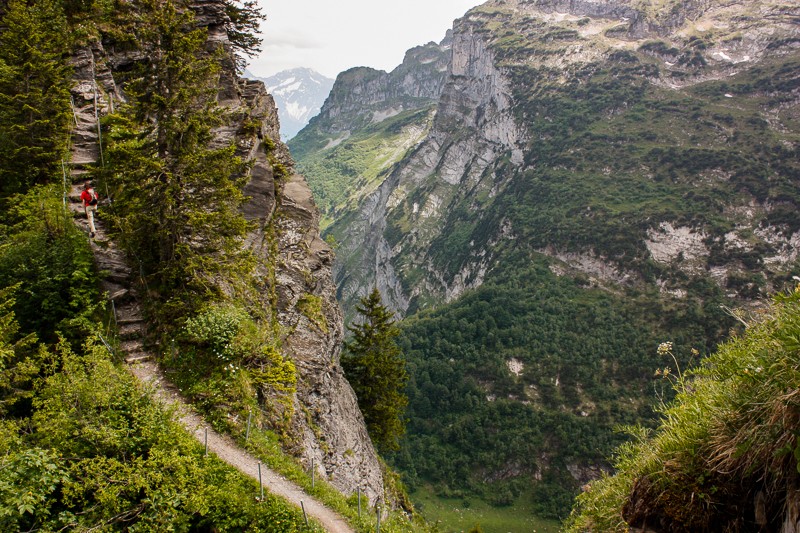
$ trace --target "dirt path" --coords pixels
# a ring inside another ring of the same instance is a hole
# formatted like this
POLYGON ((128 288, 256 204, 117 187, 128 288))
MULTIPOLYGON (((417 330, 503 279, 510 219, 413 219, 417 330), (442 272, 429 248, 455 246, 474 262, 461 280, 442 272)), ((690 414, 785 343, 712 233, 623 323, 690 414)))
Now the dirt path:
MULTIPOLYGON (((91 244, 95 259, 102 276, 102 288, 107 292, 112 303, 119 331, 123 356, 131 371, 141 382, 152 386, 156 398, 166 406, 175 407, 179 422, 201 443, 205 443, 207 430, 208 450, 246 475, 258 480, 258 460, 233 442, 230 438, 216 432, 195 412, 173 384, 166 379, 151 354, 142 347, 145 324, 136 292, 131 283, 132 269, 127 265, 124 254, 106 236, 101 216, 95 218, 97 233, 91 244)), ((328 531, 334 533, 355 533, 343 518, 306 493, 298 486, 262 464, 261 477, 266 492, 283 497, 298 508, 303 505, 308 516, 318 521, 328 531)), ((74 185, 70 194, 70 207, 76 213, 75 224, 88 234, 88 225, 80 199, 80 186, 74 185)))
MULTIPOLYGON (((153 384, 156 397, 166 405, 177 407, 178 421, 203 444, 207 435, 209 452, 215 454, 224 461, 252 478, 258 480, 258 460, 240 448, 228 437, 220 434, 209 428, 203 419, 191 410, 172 383, 166 380, 156 364, 147 360, 130 366, 132 373, 143 383, 153 384)), ((305 493, 296 485, 263 465, 261 466, 261 477, 266 491, 283 497, 295 505, 300 506, 301 500, 307 514, 320 522, 327 531, 337 533, 351 533, 355 531, 346 523, 342 517, 305 493)))

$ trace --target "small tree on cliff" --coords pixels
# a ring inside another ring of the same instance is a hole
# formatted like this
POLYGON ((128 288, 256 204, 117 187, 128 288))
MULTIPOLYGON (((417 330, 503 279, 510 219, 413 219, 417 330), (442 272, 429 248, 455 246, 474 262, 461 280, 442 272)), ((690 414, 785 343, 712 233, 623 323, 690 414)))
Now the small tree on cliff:
POLYGON ((366 297, 362 298, 356 307, 361 319, 360 323, 348 327, 353 339, 346 343, 342 363, 347 377, 354 389, 371 438, 378 449, 382 451, 398 450, 398 441, 405 431, 405 421, 403 416, 408 400, 404 390, 408 378, 402 354, 395 341, 399 333, 390 311, 382 304, 379 291, 375 289, 366 297))

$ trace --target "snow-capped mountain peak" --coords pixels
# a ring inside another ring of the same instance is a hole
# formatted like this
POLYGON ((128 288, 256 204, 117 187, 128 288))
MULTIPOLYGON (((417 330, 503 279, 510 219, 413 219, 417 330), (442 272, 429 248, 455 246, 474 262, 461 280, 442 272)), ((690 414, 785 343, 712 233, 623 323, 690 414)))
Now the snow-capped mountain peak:
POLYGON ((267 78, 256 77, 251 73, 245 73, 250 77, 263 81, 275 100, 281 125, 281 137, 285 140, 290 139, 300 131, 312 118, 318 114, 335 81, 309 68, 296 68, 280 72, 267 78))

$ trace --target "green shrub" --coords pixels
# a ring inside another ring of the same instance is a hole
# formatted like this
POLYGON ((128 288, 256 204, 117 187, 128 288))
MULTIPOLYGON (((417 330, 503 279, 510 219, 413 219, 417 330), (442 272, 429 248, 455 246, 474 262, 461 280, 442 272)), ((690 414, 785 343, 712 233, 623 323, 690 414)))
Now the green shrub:
POLYGON ((15 295, 14 310, 22 330, 36 333, 41 340, 50 343, 56 342, 59 334, 66 336, 76 347, 81 345, 93 327, 93 314, 103 307, 99 300, 99 287, 92 256, 86 237, 74 226, 71 214, 64 208, 60 186, 34 187, 27 194, 15 196, 8 201, 11 207, 0 220, 0 287, 22 284, 15 295))
POLYGON ((249 315, 243 309, 230 305, 215 305, 195 316, 189 317, 184 328, 184 337, 189 343, 193 344, 206 351, 221 364, 238 365, 244 356, 244 346, 237 342, 244 323, 250 320, 249 315))

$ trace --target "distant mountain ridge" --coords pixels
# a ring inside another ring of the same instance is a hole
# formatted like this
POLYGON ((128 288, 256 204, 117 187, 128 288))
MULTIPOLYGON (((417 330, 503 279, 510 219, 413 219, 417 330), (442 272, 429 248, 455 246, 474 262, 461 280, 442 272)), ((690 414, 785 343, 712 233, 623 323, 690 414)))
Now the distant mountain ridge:
POLYGON ((268 92, 272 95, 278 108, 278 113, 281 126, 281 136, 284 141, 292 138, 304 127, 308 124, 309 120, 318 114, 334 83, 333 79, 327 77, 309 68, 301 67, 282 71, 272 76, 264 78, 256 77, 249 72, 249 76, 264 82, 268 92))
POLYGON ((445 84, 452 40, 449 31, 442 41, 415 47, 407 51, 403 63, 390 72, 364 67, 356 67, 340 73, 322 109, 299 134, 287 143, 298 163, 298 170, 305 175, 315 176, 313 192, 323 217, 323 226, 336 218, 338 212, 355 208, 361 196, 374 188, 381 175, 423 139, 432 121, 435 105, 445 84), (348 197, 351 191, 358 191, 358 197, 348 197))

